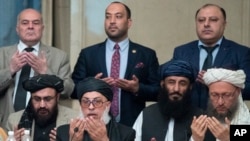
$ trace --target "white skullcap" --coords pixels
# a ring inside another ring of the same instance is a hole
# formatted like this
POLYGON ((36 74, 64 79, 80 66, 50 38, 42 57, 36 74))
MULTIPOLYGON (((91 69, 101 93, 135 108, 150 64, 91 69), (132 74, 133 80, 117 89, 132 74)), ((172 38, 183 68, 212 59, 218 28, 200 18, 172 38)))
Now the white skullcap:
POLYGON ((243 70, 239 70, 235 71, 230 70, 221 68, 211 68, 213 69, 208 69, 206 73, 204 74, 203 79, 206 85, 209 85, 214 82, 221 81, 227 82, 230 83, 235 86, 240 88, 244 89, 245 85, 244 83, 245 83, 246 76, 243 70))

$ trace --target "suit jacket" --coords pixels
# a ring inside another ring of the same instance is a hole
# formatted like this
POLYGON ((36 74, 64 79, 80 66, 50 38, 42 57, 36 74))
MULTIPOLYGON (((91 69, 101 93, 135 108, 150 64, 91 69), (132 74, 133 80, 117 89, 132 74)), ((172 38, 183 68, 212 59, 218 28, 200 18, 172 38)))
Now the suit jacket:
MULTIPOLYGON (((242 69, 246 73, 246 77, 245 88, 242 93, 244 99, 250 99, 250 49, 247 47, 236 43, 230 40, 223 38, 220 48, 215 58, 215 60, 213 66, 215 68, 225 68, 235 70, 242 69)), ((175 48, 174 52, 173 59, 179 59, 188 61, 192 64, 194 71, 195 76, 196 78, 199 72, 199 55, 198 40, 185 44, 175 48)), ((196 83, 193 89, 194 91, 192 99, 195 106, 198 106, 204 109, 206 108, 208 97, 208 92, 201 89, 206 89, 203 85, 197 82, 196 83)))
MULTIPOLYGON (((17 45, 13 45, 13 46, 4 47, 0 48, 0 80, 0 125, 5 125, 9 114, 14 112, 13 101, 13 96, 15 84, 16 77, 15 76, 12 78, 9 67, 11 58, 13 55, 17 50, 17 45)), ((53 47, 49 47, 42 44, 41 44, 39 48, 39 55, 43 50, 44 52, 46 57, 48 66, 47 74, 53 74, 58 76, 64 80, 64 90, 61 94, 61 97, 68 98, 72 92, 74 87, 74 84, 71 78, 71 72, 70 68, 69 59, 66 53, 61 50, 58 49, 53 47)))
MULTIPOLYGON (((123 90, 121 92, 120 114, 121 116, 120 123, 124 124, 128 126, 132 126, 135 120, 139 114, 141 110, 145 107, 145 101, 156 101, 158 93, 159 87, 158 67, 159 67, 158 59, 157 59, 155 51, 130 41, 129 46, 128 63, 126 68, 125 77, 123 78, 131 80, 133 73, 137 76, 139 80, 139 90, 136 96, 130 92, 123 90)), ((72 78, 76 85, 80 81, 87 77, 92 77, 101 72, 103 73, 103 77, 110 76, 107 74, 105 52, 106 48, 105 45, 106 42, 100 43, 81 50, 79 57, 72 74, 72 78)), ((77 97, 75 91, 72 96, 73 98, 77 97)))
MULTIPOLYGON (((74 110, 64 106, 59 105, 58 108, 58 114, 56 122, 56 127, 58 127, 62 125, 67 124, 69 123, 71 119, 76 117, 80 114, 78 112, 74 110)), ((12 130, 13 131, 15 126, 17 126, 24 111, 25 110, 23 110, 13 113, 11 113, 8 119, 8 121, 6 125, 5 126, 5 127, 7 130, 8 131, 12 130)), ((34 120, 32 126, 31 140, 33 140, 34 132, 34 120)))
MULTIPOLYGON (((117 123, 113 120, 109 120, 111 121, 106 125, 107 132, 107 136, 108 136, 110 141, 134 141, 135 137, 135 131, 130 127, 125 126, 121 124, 117 123)), ((65 125, 63 125, 57 128, 57 141, 70 141, 73 139, 70 139, 69 134, 69 124, 65 125)), ((85 132, 83 141, 93 141, 90 138, 90 137, 87 132, 85 132)))

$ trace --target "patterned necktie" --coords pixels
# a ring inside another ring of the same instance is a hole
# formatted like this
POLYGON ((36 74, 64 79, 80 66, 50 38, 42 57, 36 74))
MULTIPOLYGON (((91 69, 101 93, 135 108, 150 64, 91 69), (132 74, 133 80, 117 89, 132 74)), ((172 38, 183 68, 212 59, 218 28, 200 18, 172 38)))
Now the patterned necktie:
MULTIPOLYGON (((24 109, 26 106, 26 99, 27 91, 23 89, 22 83, 24 80, 29 78, 31 68, 27 63, 22 69, 20 74, 19 81, 17 87, 15 99, 14 103, 14 107, 15 111, 18 111, 24 109)), ((28 47, 24 49, 27 52, 31 52, 35 49, 31 47, 28 47)))
MULTIPOLYGON (((119 78, 120 64, 120 55, 119 50, 120 48, 118 44, 116 43, 114 47, 115 51, 113 54, 112 59, 111 68, 111 72, 110 76, 115 79, 118 79, 119 78)), ((119 113, 119 91, 118 87, 114 87, 116 86, 112 87, 113 93, 113 98, 111 106, 111 112, 114 117, 116 117, 119 113)))
POLYGON ((205 60, 203 65, 202 70, 206 70, 212 67, 213 63, 213 58, 212 54, 214 50, 219 46, 217 45, 213 47, 209 47, 201 46, 201 47, 206 50, 207 54, 207 56, 205 60))

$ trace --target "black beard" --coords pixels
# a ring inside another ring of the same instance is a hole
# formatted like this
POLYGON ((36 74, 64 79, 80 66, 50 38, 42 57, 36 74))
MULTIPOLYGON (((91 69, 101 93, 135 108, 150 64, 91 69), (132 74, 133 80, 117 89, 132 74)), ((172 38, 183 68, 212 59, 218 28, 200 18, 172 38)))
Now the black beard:
POLYGON ((184 94, 182 100, 177 100, 173 101, 169 99, 169 94, 165 87, 165 86, 162 88, 161 88, 159 96, 158 101, 159 108, 161 112, 164 116, 164 117, 169 118, 173 117, 171 118, 178 119, 183 118, 184 115, 190 110, 191 106, 191 100, 190 95, 191 93, 190 89, 184 94))
POLYGON ((238 104, 239 106, 238 102, 230 107, 226 113, 224 114, 222 114, 218 113, 211 103, 210 99, 208 102, 207 113, 207 115, 211 117, 213 116, 214 117, 222 123, 225 123, 225 119, 226 117, 231 121, 233 118, 238 108, 238 104))
POLYGON ((50 112, 49 110, 49 114, 46 116, 40 116, 38 113, 39 110, 47 110, 49 109, 41 108, 36 111, 35 110, 33 106, 31 106, 31 110, 33 111, 34 115, 34 117, 36 125, 37 125, 42 128, 43 127, 45 127, 53 123, 54 121, 55 123, 57 118, 58 112, 58 105, 56 104, 50 112))

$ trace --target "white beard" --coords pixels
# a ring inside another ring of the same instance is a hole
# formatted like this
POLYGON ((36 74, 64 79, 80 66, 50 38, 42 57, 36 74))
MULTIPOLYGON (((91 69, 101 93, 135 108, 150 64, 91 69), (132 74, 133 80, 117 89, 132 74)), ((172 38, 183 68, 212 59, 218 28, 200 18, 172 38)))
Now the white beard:
MULTIPOLYGON (((101 120, 106 124, 108 124, 111 118, 109 114, 109 109, 107 105, 102 115, 101 120)), ((84 114, 80 109, 80 113, 79 117, 81 118, 85 118, 84 114)))

